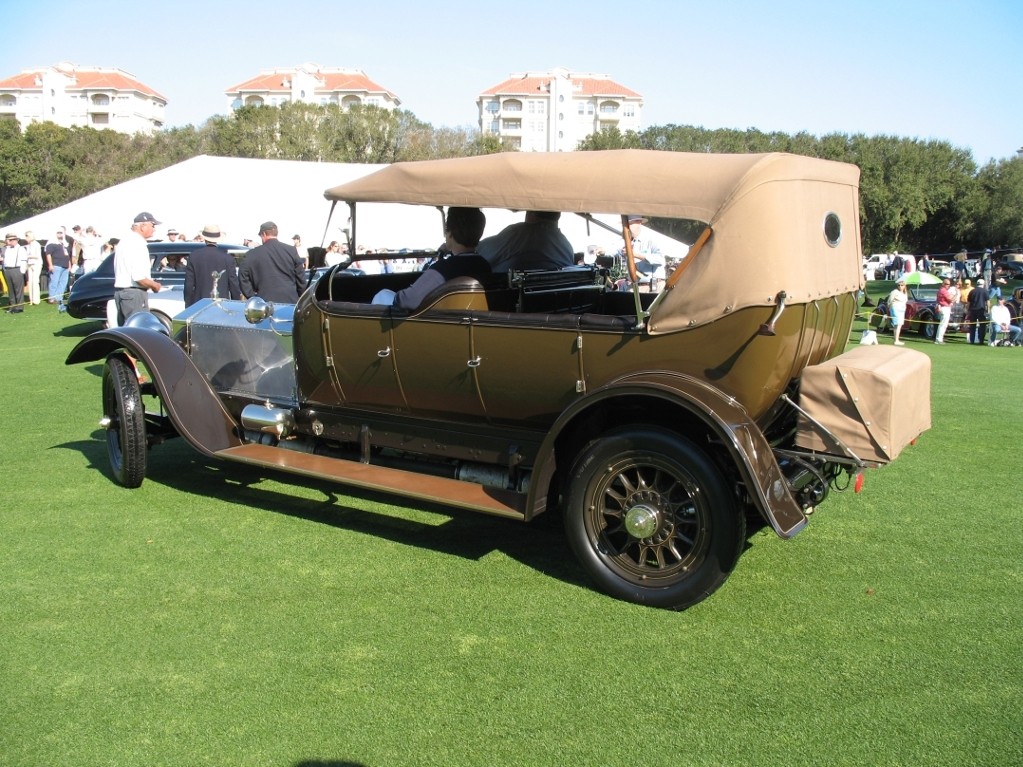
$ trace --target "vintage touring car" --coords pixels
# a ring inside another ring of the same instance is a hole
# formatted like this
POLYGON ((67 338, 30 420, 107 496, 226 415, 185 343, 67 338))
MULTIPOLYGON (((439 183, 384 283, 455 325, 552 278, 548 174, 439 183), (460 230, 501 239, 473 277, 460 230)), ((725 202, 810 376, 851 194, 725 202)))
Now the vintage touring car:
POLYGON ((642 214, 656 227, 700 224, 691 248, 657 292, 611 290, 599 267, 497 274, 487 283, 467 278, 449 280, 411 312, 369 303, 380 288, 400 289, 416 278, 416 273, 346 276, 329 271, 293 305, 273 307, 257 297, 245 302, 205 299, 176 317, 170 334, 141 314, 122 328, 95 332, 71 351, 67 364, 105 360, 101 408, 114 477, 129 488, 143 482, 149 445, 178 434, 207 456, 527 521, 545 512, 561 512, 571 547, 597 586, 617 598, 676 610, 694 604, 723 584, 743 548, 748 513, 761 516, 783 539, 795 535, 833 487, 844 488, 867 467, 885 465, 930 425, 928 356, 903 348, 862 346, 845 353, 862 284, 858 215, 858 170, 855 166, 784 154, 724 155, 618 150, 553 154, 509 153, 469 158, 396 164, 324 192, 334 205, 347 203, 351 236, 357 241, 360 206, 379 204, 554 211, 588 218, 613 215, 633 282, 638 284, 628 214, 642 214), (132 359, 144 365, 152 381, 139 385, 132 359))

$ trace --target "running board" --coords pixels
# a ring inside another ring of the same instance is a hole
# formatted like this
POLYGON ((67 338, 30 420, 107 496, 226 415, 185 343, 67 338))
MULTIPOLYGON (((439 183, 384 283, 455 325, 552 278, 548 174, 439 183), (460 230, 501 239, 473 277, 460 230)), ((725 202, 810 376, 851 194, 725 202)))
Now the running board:
POLYGON ((522 520, 524 516, 526 495, 507 490, 487 487, 475 483, 306 453, 259 444, 244 444, 218 451, 214 454, 219 458, 335 482, 375 491, 387 492, 410 498, 522 520))

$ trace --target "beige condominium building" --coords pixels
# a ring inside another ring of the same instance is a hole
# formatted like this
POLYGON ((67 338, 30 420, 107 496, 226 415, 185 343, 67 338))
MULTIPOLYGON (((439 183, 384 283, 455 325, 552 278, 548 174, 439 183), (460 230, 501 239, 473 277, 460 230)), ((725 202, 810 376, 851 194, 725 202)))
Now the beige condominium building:
POLYGON ((23 129, 32 123, 48 121, 64 127, 76 126, 109 129, 128 134, 151 133, 163 127, 165 119, 166 98, 125 71, 115 68, 85 67, 64 62, 53 66, 23 70, 20 74, 0 80, 0 119, 16 119, 23 129))
POLYGON ((623 132, 640 129, 643 102, 640 94, 616 82, 604 74, 574 72, 564 68, 556 68, 550 71, 518 73, 480 94, 477 99, 481 132, 499 135, 503 144, 524 151, 573 151, 584 138, 607 127, 616 127, 623 132))
POLYGON ((348 108, 354 105, 371 105, 389 109, 397 108, 402 103, 396 95, 368 78, 364 72, 358 69, 321 67, 317 64, 307 63, 298 67, 278 68, 263 70, 255 77, 233 86, 225 91, 230 109, 234 110, 244 106, 278 106, 291 102, 301 102, 319 105, 337 104, 343 108, 348 108))

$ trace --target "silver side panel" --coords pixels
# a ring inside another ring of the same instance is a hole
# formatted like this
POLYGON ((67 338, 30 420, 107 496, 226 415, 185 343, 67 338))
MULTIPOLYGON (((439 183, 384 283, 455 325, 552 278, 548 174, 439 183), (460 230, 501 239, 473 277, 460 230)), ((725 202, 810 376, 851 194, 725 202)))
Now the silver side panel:
POLYGON ((274 316, 253 324, 247 321, 244 314, 246 302, 205 299, 184 310, 174 318, 173 336, 182 344, 194 363, 218 393, 267 400, 275 404, 293 406, 298 404, 292 332, 293 326, 294 304, 274 305, 274 316))

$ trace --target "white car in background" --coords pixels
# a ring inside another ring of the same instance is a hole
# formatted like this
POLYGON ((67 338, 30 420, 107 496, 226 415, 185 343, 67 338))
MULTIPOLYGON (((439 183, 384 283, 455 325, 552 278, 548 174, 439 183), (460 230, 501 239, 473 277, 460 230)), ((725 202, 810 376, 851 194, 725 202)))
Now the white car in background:
MULTIPOLYGON (((165 285, 159 293, 150 293, 148 300, 150 313, 156 316, 170 332, 172 318, 185 309, 185 304, 182 285, 165 285)), ((114 299, 109 299, 106 305, 106 320, 108 328, 115 328, 119 326, 116 305, 114 299)))

